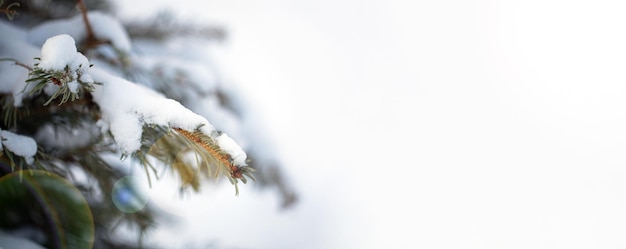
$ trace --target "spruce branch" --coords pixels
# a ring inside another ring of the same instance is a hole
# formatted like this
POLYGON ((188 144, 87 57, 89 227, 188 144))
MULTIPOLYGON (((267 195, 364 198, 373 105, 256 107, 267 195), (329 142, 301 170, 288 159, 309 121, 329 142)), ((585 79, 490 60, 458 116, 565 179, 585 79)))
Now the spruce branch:
POLYGON ((230 155, 221 149, 214 139, 197 130, 191 132, 180 128, 172 128, 156 126, 154 127, 144 127, 144 132, 142 138, 142 146, 140 150, 133 154, 133 157, 138 158, 141 163, 149 166, 154 169, 147 157, 149 156, 167 165, 178 174, 181 184, 181 190, 190 187, 195 191, 199 191, 201 175, 213 178, 223 175, 235 186, 237 196, 239 192, 237 184, 240 181, 246 184, 248 179, 256 180, 253 175, 255 171, 253 167, 236 165, 233 161, 230 155))
POLYGON ((220 171, 224 172, 224 174, 235 187, 236 189, 236 195, 238 195, 238 189, 237 185, 239 179, 245 184, 247 181, 246 177, 255 180, 254 176, 251 174, 256 171, 253 168, 246 166, 235 165, 230 155, 222 150, 213 138, 204 134, 197 129, 195 131, 191 132, 178 128, 174 128, 174 131, 188 139, 205 150, 209 155, 213 162, 215 162, 216 168, 218 169, 216 173, 220 171))

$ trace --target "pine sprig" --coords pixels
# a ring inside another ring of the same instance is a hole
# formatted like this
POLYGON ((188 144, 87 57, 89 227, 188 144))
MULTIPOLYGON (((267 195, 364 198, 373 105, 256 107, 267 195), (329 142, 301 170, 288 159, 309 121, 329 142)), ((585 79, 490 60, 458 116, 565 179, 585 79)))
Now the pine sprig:
MULTIPOLYGON (((26 80, 27 84, 34 83, 35 85, 29 93, 30 95, 39 94, 47 87, 56 87, 56 89, 44 104, 46 106, 59 97, 62 97, 58 105, 60 105, 69 101, 74 101, 80 98, 80 92, 78 88, 73 88, 73 84, 77 84, 87 91, 92 92, 94 91, 96 82, 85 81, 81 79, 83 74, 78 71, 80 70, 73 71, 67 64, 63 70, 47 70, 40 68, 37 62, 29 75, 29 79, 26 80)), ((90 68, 93 65, 89 65, 90 68)))
POLYGON ((219 145, 211 137, 206 135, 197 129, 191 132, 178 128, 173 128, 177 133, 192 141, 196 145, 200 146, 207 152, 210 159, 209 162, 214 162, 219 173, 220 169, 229 180, 236 188, 236 194, 238 194, 238 189, 237 185, 239 179, 245 184, 247 182, 246 176, 251 179, 255 180, 254 176, 251 174, 256 171, 252 167, 235 165, 230 155, 221 149, 219 145))
POLYGON ((212 178, 216 178, 220 175, 224 175, 235 187, 237 196, 239 192, 237 184, 240 181, 245 184, 250 179, 255 180, 253 174, 255 171, 253 167, 235 165, 230 155, 221 149, 214 139, 198 130, 191 132, 180 128, 154 127, 145 127, 142 139, 142 148, 132 156, 138 158, 141 163, 155 169, 148 158, 148 155, 167 165, 178 174, 181 181, 181 190, 190 187, 195 191, 199 191, 201 175, 212 178))

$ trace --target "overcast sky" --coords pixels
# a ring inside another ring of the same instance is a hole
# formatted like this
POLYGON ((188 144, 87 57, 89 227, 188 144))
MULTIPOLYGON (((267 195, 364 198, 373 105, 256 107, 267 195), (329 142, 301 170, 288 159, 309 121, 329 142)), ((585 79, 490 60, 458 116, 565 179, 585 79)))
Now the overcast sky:
MULTIPOLYGON (((179 16, 223 25, 231 35, 218 55, 224 69, 267 121, 267 130, 288 168, 290 178, 302 195, 301 204, 291 212, 275 214, 271 195, 233 198, 227 206, 243 213, 246 220, 211 230, 225 244, 256 248, 624 248, 626 230, 626 75, 626 36, 624 30, 626 4, 621 1, 456 1, 306 1, 268 0, 190 1, 135 1, 119 4, 122 17, 136 17, 171 7, 179 16), (238 239, 233 231, 250 234, 250 239, 238 239)), ((226 208, 212 202, 205 210, 207 215, 226 208)))

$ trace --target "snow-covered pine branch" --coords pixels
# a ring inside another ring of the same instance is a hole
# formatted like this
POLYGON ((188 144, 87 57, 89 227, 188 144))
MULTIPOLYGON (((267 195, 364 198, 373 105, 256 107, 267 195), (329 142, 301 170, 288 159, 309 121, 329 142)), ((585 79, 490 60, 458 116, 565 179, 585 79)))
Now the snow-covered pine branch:
MULTIPOLYGON (((20 79, 13 80, 11 84, 5 84, 7 89, 2 91, 12 93, 15 107, 21 106, 25 91, 30 93, 30 97, 43 94, 48 96, 44 106, 61 97, 57 105, 76 100, 88 93, 93 97, 93 102, 97 104, 102 117, 98 124, 104 132, 110 132, 120 152, 126 155, 141 152, 143 128, 166 127, 172 132, 180 133, 188 139, 203 142, 209 148, 218 148, 206 151, 193 150, 197 153, 209 153, 203 158, 219 158, 211 163, 197 163, 194 168, 199 171, 199 165, 206 165, 214 168, 214 172, 223 172, 236 187, 237 179, 246 182, 245 176, 252 178, 253 169, 247 166, 247 154, 230 137, 220 132, 205 118, 191 111, 176 101, 165 97, 152 89, 134 83, 110 73, 107 68, 92 67, 89 60, 75 48, 77 41, 83 41, 86 37, 80 17, 76 17, 68 19, 51 21, 35 27, 28 32, 24 32, 7 27, 8 31, 16 33, 15 38, 27 40, 32 44, 41 44, 41 52, 31 71, 27 87, 19 86, 20 79), (54 35, 40 42, 47 35, 54 35), (57 34, 65 31, 70 34, 57 34)), ((89 13, 95 36, 109 43, 119 51, 126 53, 130 51, 130 40, 118 21, 98 12, 89 13)), ((24 50, 33 55, 32 47, 24 50)), ((21 58, 15 62, 26 60, 21 58)))
POLYGON ((209 158, 214 158, 213 161, 219 162, 219 166, 235 186, 238 178, 246 182, 245 176, 251 177, 252 168, 247 167, 246 154, 232 139, 225 134, 218 132, 212 124, 203 117, 191 111, 176 101, 168 98, 150 89, 111 74, 97 67, 90 68, 83 65, 89 65, 88 59, 76 50, 74 39, 65 33, 47 39, 42 47, 41 61, 36 68, 40 68, 43 75, 35 75, 39 78, 56 80, 38 80, 40 85, 45 83, 47 87, 58 88, 46 105, 63 89, 77 95, 78 83, 92 93, 93 100, 100 108, 102 120, 98 122, 103 132, 110 131, 120 151, 126 155, 138 152, 142 145, 142 136, 144 127, 167 127, 193 141, 202 145, 207 151, 195 151, 199 153, 207 153, 209 158), (63 73, 62 77, 55 76, 63 73), (92 84, 97 81, 97 85, 92 84))

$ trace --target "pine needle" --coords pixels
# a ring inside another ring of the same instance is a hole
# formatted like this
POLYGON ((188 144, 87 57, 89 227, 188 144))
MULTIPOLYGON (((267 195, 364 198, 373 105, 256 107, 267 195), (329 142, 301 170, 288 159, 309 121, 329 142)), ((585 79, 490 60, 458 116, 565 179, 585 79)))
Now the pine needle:
MULTIPOLYGON (((198 192, 200 185, 200 178, 199 176, 203 174, 211 178, 216 178, 220 175, 225 175, 234 186, 238 195, 238 189, 237 184, 240 179, 243 183, 247 183, 246 177, 255 180, 252 175, 254 169, 247 166, 241 166, 235 165, 230 155, 220 148, 216 141, 209 136, 204 134, 198 130, 190 131, 178 128, 173 128, 159 138, 153 140, 152 144, 146 153, 158 160, 170 166, 178 175, 181 181, 181 188, 190 187, 198 192)), ((163 126, 156 129, 168 129, 163 126)), ((153 136, 148 132, 148 136, 153 136)))

